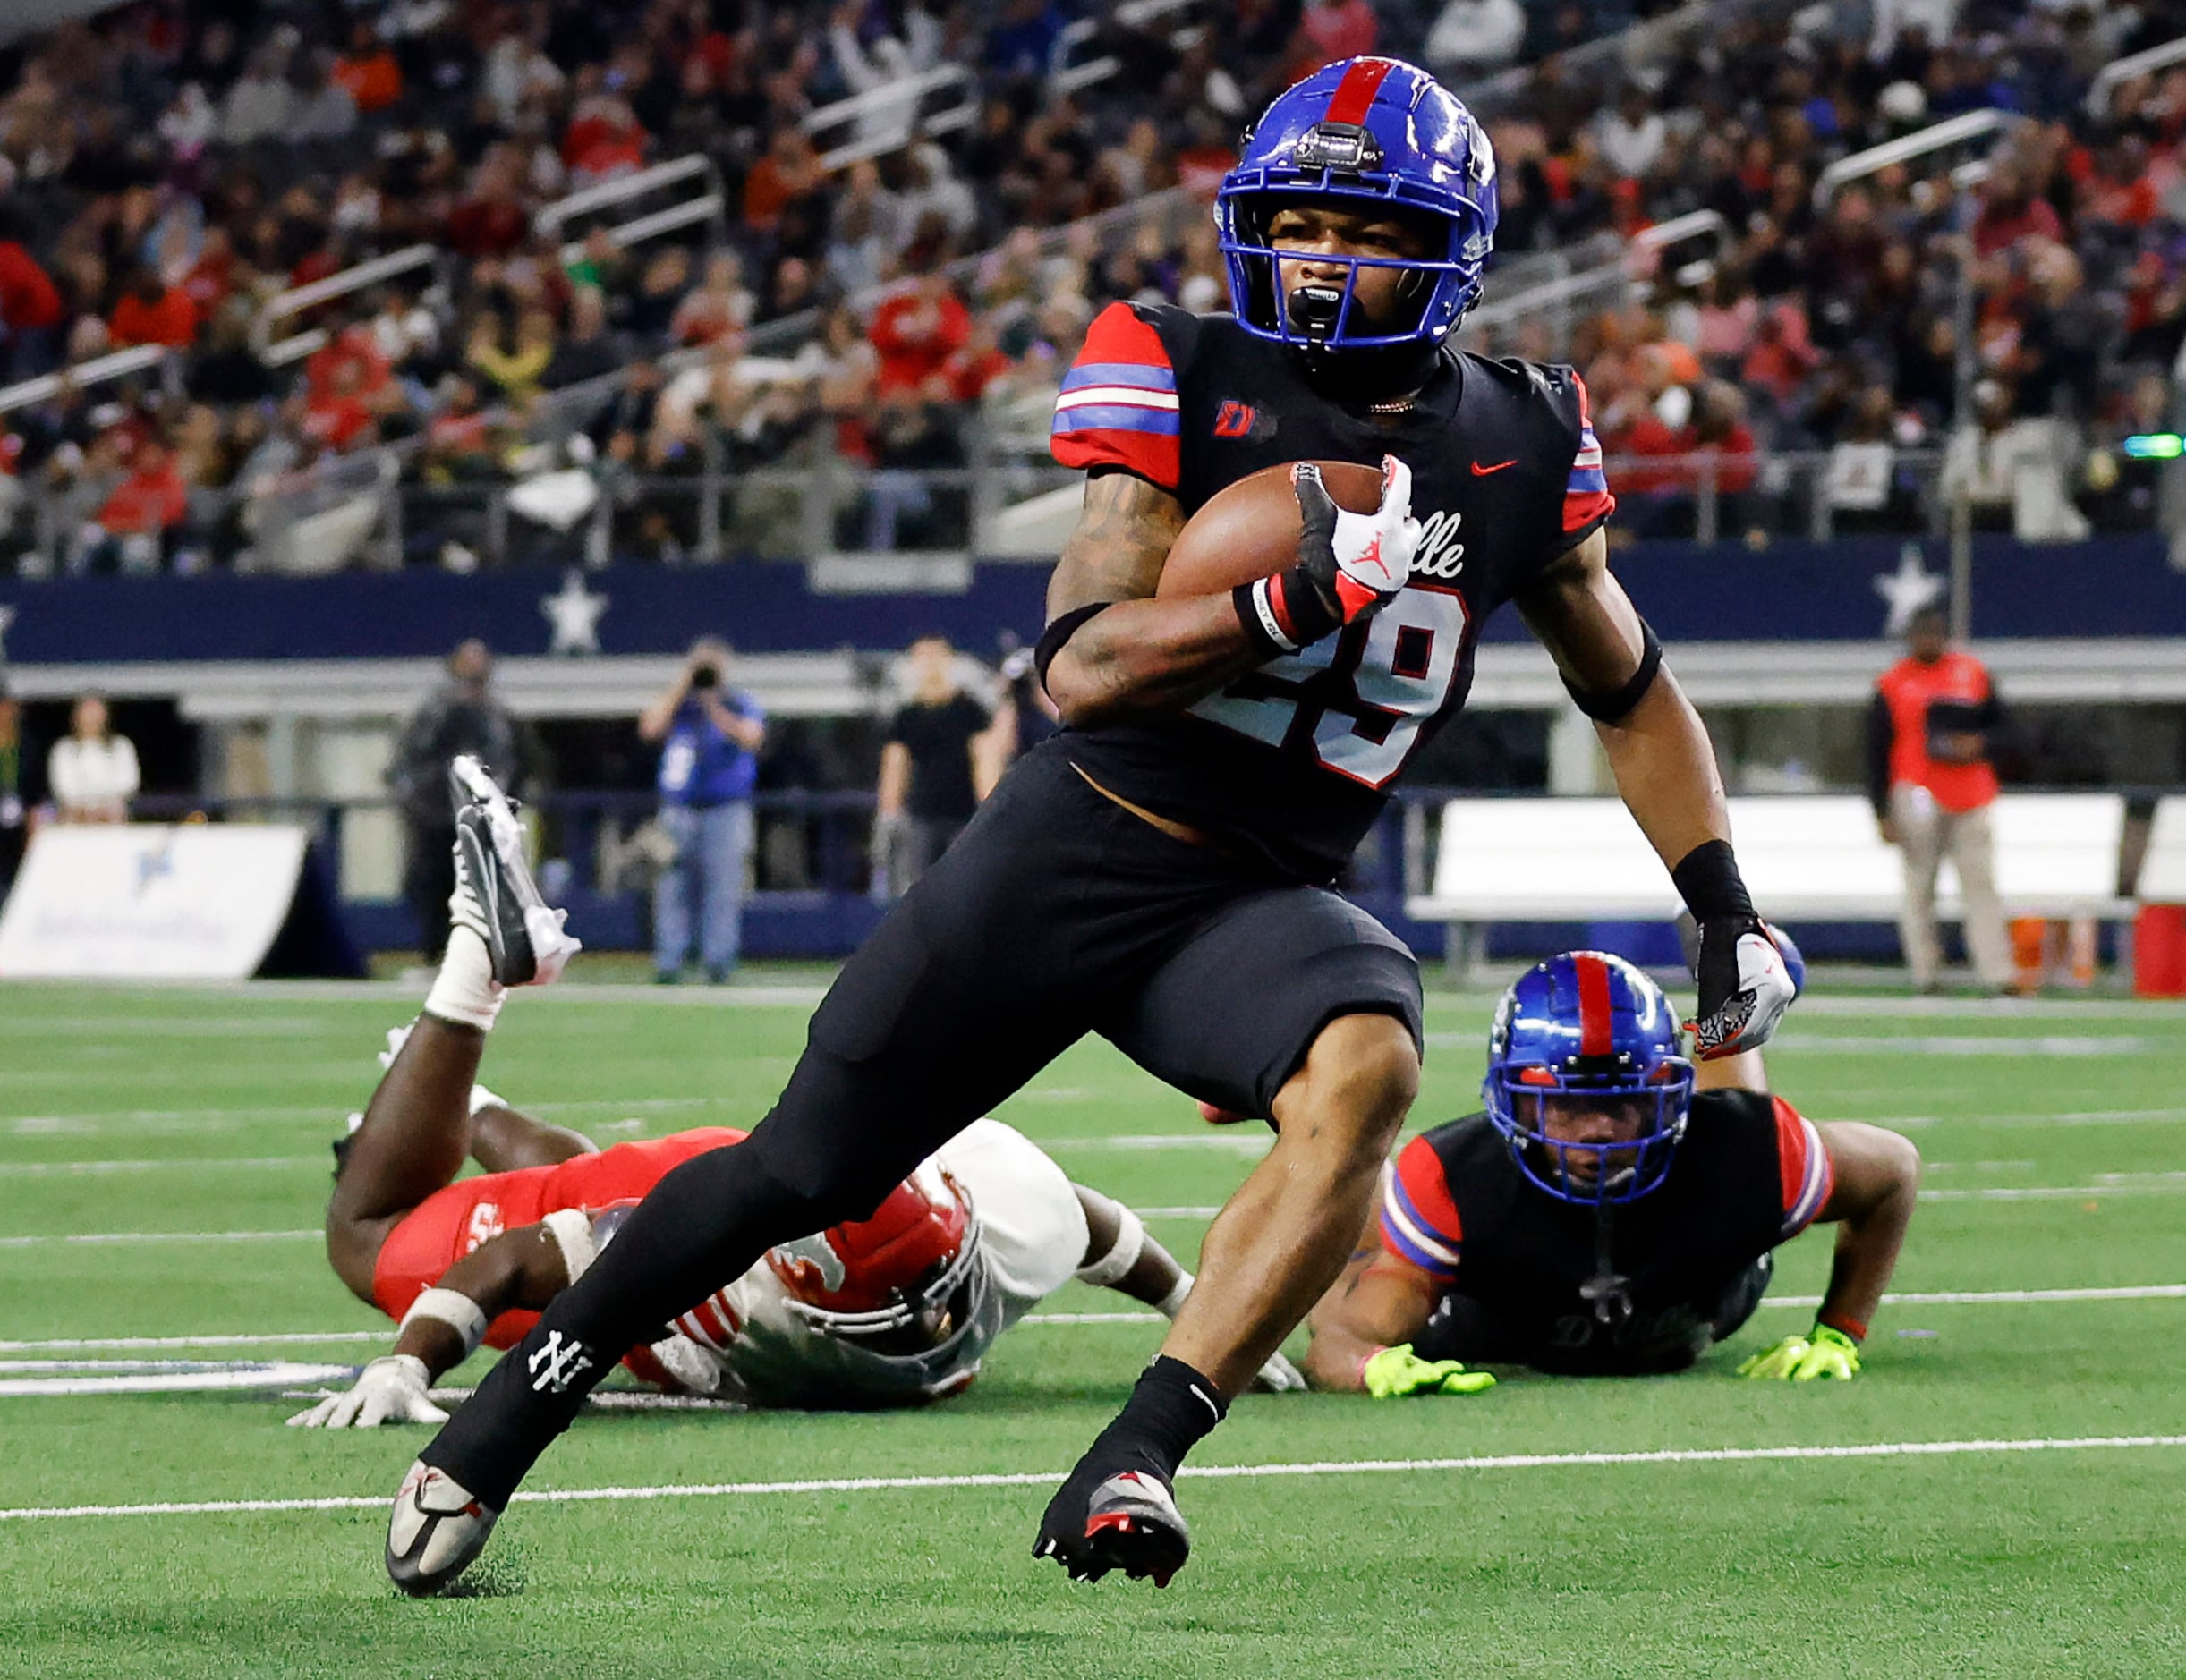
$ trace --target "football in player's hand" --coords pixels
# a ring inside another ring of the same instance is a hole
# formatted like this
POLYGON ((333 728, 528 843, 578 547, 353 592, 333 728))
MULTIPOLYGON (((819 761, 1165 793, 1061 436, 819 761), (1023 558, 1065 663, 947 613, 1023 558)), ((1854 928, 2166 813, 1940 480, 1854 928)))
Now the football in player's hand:
MULTIPOLYGON (((1206 502, 1179 532, 1170 548, 1156 590, 1159 598, 1214 595, 1285 570, 1297 563, 1302 524, 1299 506, 1287 464, 1264 469, 1229 485, 1206 502)), ((1370 514, 1379 506, 1383 488, 1381 467, 1323 460, 1318 463, 1325 488, 1340 509, 1370 514)))

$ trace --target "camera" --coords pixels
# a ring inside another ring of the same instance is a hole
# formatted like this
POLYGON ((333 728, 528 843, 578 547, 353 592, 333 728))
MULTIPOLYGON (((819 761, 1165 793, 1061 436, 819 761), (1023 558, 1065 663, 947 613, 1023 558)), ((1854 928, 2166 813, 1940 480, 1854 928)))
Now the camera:
POLYGON ((719 667, 711 662, 698 666, 693 672, 690 682, 691 687, 695 690, 712 690, 719 686, 721 675, 719 667))

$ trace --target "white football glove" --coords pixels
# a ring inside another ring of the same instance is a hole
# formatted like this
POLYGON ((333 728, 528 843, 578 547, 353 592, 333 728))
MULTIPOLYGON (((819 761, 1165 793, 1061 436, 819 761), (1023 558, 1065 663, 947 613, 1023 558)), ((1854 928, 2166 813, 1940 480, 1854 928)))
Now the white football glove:
POLYGON ((1378 509, 1372 514, 1353 513, 1338 506, 1324 487, 1318 467, 1308 461, 1293 464, 1290 476, 1303 520, 1298 561, 1341 624, 1348 624, 1376 610, 1405 587, 1421 534, 1420 523, 1410 516, 1411 473, 1408 465, 1391 454, 1383 456, 1383 490, 1378 509))
POLYGON ((1278 1351, 1258 1371, 1252 1385, 1255 1391, 1271 1393, 1301 1392, 1308 1387, 1306 1378, 1285 1355, 1278 1351))
POLYGON ((449 1414, 429 1399, 430 1373, 423 1362, 410 1354, 384 1356, 367 1364, 351 1391, 328 1397, 285 1420, 289 1427, 317 1428, 376 1428, 386 1423, 438 1424, 447 1421, 449 1414))

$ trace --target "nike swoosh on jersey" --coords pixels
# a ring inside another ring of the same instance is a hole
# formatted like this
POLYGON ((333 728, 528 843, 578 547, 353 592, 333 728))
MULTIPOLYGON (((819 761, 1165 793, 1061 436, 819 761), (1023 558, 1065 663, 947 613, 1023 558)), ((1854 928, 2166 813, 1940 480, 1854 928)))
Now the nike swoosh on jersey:
POLYGON ((1474 476, 1487 476, 1502 471, 1517 464, 1517 459, 1513 458, 1496 463, 1484 465, 1476 461, 1471 463, 1471 471, 1474 476))

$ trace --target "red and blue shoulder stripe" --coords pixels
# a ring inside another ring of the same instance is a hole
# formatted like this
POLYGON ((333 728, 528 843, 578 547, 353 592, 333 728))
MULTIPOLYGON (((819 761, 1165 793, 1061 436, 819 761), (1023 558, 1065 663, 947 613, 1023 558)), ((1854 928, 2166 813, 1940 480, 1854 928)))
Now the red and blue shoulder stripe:
POLYGON ((1439 1281, 1449 1282, 1457 1277, 1462 1226, 1442 1164, 1424 1135, 1408 1143, 1385 1177, 1380 1224, 1385 1249, 1439 1281))
POLYGON ((1578 395, 1580 427, 1579 445, 1571 467, 1563 502, 1562 528, 1567 535, 1583 532, 1609 517, 1617 505, 1606 483, 1601 445, 1591 421, 1589 399, 1583 381, 1575 371, 1571 377, 1578 395))
POLYGON ((1093 323, 1079 357, 1063 380, 1051 426, 1050 451, 1060 465, 1083 470, 1103 465, 1119 467, 1173 490, 1178 480, 1181 428, 1176 372, 1158 333, 1125 302, 1110 305, 1093 323))

